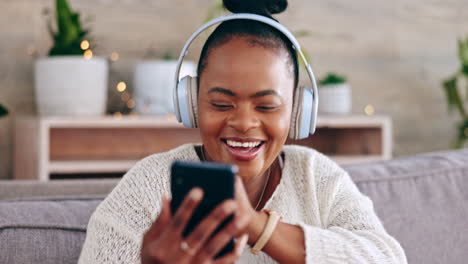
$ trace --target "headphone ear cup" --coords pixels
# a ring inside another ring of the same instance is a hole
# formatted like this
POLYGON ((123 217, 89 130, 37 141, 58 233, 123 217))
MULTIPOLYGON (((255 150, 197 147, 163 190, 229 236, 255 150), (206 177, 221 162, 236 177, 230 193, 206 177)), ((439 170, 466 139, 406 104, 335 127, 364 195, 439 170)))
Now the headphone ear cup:
POLYGON ((179 82, 177 87, 177 97, 178 107, 180 119, 184 126, 191 128, 193 127, 192 116, 193 109, 192 106, 192 101, 190 93, 192 84, 192 76, 184 76, 179 82))
POLYGON ((190 109, 192 110, 190 114, 191 118, 192 128, 197 128, 198 126, 198 78, 196 77, 191 77, 190 75, 190 83, 191 83, 189 92, 190 96, 190 101, 191 105, 190 109))
POLYGON ((289 136, 293 139, 303 139, 308 137, 311 130, 311 123, 313 116, 313 96, 312 92, 310 88, 301 86, 296 89, 294 96, 293 108, 291 120, 289 136))
POLYGON ((292 139, 298 139, 298 133, 299 129, 298 127, 300 124, 300 115, 301 111, 299 110, 301 107, 302 103, 301 96, 303 88, 299 86, 295 89, 293 98, 293 102, 291 120, 290 126, 289 137, 292 139))
POLYGON ((310 87, 303 87, 303 91, 301 99, 302 100, 302 104, 300 109, 302 110, 300 121, 299 133, 299 137, 300 139, 309 137, 311 131, 311 124, 313 121, 314 116, 313 109, 313 93, 310 87))

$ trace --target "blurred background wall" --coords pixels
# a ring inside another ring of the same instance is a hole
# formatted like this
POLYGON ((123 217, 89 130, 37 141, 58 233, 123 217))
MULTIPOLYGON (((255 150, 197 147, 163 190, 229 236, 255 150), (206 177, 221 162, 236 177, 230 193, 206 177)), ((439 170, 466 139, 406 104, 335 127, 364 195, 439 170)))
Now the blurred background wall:
MULTIPOLYGON (((392 1, 358 0, 298 0, 290 2, 286 12, 276 17, 291 30, 307 30, 311 34, 298 40, 309 53, 317 76, 322 76, 331 70, 347 76, 353 90, 353 113, 362 113, 365 106, 372 103, 376 114, 384 114, 393 117, 394 133, 394 155, 398 156, 449 148, 455 133, 453 124, 457 116, 449 117, 440 81, 455 72, 459 66, 456 50, 457 39, 468 35, 468 0, 396 0, 392 1)), ((176 55, 186 39, 203 21, 215 0, 70 0, 72 8, 79 11, 84 17, 93 16, 93 22, 86 24, 91 26, 93 41, 97 46, 93 53, 107 57, 113 52, 118 52, 120 59, 111 65, 109 88, 111 93, 118 81, 126 81, 131 92, 132 73, 135 63, 145 58, 159 58, 169 51, 176 55)), ((11 113, 7 118, 0 119, 0 178, 10 178, 12 166, 13 119, 15 115, 35 114, 35 98, 33 74, 34 57, 30 54, 46 55, 51 44, 43 12, 44 8, 53 9, 54 0, 0 0, 0 101, 10 109, 11 113)), ((201 41, 193 47, 189 58, 196 60, 199 54, 201 41)), ((109 105, 110 109, 114 103, 111 98, 109 105)))

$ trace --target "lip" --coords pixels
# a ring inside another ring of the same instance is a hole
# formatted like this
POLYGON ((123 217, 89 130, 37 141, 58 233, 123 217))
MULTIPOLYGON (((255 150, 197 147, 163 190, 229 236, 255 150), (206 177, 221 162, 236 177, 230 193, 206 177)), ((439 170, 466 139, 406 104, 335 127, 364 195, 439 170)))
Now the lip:
POLYGON ((241 143, 247 142, 247 143, 251 142, 266 141, 266 140, 259 139, 253 138, 247 138, 231 137, 224 137, 226 138, 222 138, 221 137, 222 141, 229 140, 239 142, 243 142, 241 143))
POLYGON ((267 141, 258 139, 250 138, 241 138, 232 137, 228 138, 224 138, 221 140, 226 149, 233 157, 235 159, 239 161, 250 161, 256 158, 260 151, 264 148, 266 142, 267 141), (256 142, 260 141, 262 142, 260 146, 249 151, 243 151, 238 148, 234 148, 228 145, 226 141, 226 140, 230 140, 240 142, 256 142))

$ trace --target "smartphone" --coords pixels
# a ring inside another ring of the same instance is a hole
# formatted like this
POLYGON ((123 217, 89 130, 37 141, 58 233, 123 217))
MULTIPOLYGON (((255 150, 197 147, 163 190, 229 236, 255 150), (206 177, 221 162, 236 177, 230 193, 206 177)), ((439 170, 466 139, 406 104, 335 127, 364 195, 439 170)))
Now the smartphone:
MULTIPOLYGON (((203 219, 219 204, 227 199, 233 199, 235 191, 234 189, 235 179, 237 172, 237 167, 227 164, 208 162, 194 162, 174 161, 171 167, 171 191, 172 195, 171 204, 171 211, 175 213, 190 190, 196 187, 202 188, 204 194, 203 199, 194 212, 187 226, 183 232, 184 237, 188 236, 203 219)), ((234 249, 234 239, 233 239, 216 255, 216 259, 230 252, 234 249)), ((233 214, 219 226, 213 234, 218 232, 232 220, 233 214)))

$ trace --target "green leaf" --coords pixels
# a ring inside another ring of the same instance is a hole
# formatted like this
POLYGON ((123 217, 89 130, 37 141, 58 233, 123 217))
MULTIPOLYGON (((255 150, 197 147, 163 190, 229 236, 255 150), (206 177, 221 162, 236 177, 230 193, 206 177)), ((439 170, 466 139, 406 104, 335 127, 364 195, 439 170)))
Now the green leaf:
POLYGON ((463 64, 462 66, 461 73, 464 74, 468 79, 468 64, 463 64))
POLYGON ((4 106, 0 104, 0 117, 8 115, 9 112, 8 111, 4 106))
POLYGON ((328 73, 326 76, 319 81, 319 85, 323 86, 327 85, 331 85, 340 84, 346 83, 346 77, 338 75, 339 74, 333 73, 328 73))
MULTIPOLYGON (((89 34, 90 30, 86 29, 88 30, 84 30, 80 32, 79 37, 80 40, 83 40, 86 35, 89 34)), ((91 38, 87 39, 90 40, 91 40, 91 38)))
POLYGON ((175 57, 172 52, 171 50, 167 50, 163 56, 163 60, 174 60, 175 58, 175 57))
POLYGON ((462 65, 468 65, 468 37, 464 40, 458 40, 458 54, 461 61, 462 65))
POLYGON ((460 115, 464 118, 467 116, 464 108, 464 104, 462 100, 459 92, 457 88, 457 80, 458 80, 457 76, 455 76, 449 79, 448 79, 443 82, 443 86, 446 94, 447 102, 448 100, 449 111, 453 111, 453 109, 457 109, 460 113, 460 115))
POLYGON ((457 126, 458 130, 456 142, 456 147, 459 148, 463 147, 463 146, 468 140, 468 119, 463 120, 465 121, 460 122, 457 126))
POLYGON ((468 76, 465 77, 467 77, 466 80, 466 99, 468 102, 468 76))
POLYGON ((449 111, 452 111, 455 107, 457 103, 457 93, 456 89, 457 85, 457 77, 454 77, 443 81, 442 85, 443 85, 446 97, 448 103, 449 111))
POLYGON ((73 22, 72 17, 73 15, 70 9, 66 0, 56 0, 56 14, 58 29, 59 35, 60 33, 60 38, 63 43, 61 44, 70 45, 78 34, 78 32, 73 22))
POLYGON ((56 14, 57 32, 53 32, 51 24, 49 27, 49 31, 53 37, 54 42, 53 46, 49 52, 49 56, 60 55, 82 55, 83 53, 80 47, 81 41, 85 38, 89 31, 82 29, 80 21, 80 14, 72 11, 67 1, 68 0, 56 0, 56 14))
MULTIPOLYGON (((463 89, 458 86, 458 79, 464 77, 468 82, 468 37, 465 39, 459 39, 457 45, 458 43, 458 54, 460 61, 461 66, 460 71, 456 73, 450 78, 443 81, 442 83, 445 93, 449 109, 450 112, 457 108, 462 120, 457 126, 457 135, 454 142, 454 147, 459 148, 465 145, 468 140, 468 117, 467 113, 465 109, 465 102, 461 97, 459 89, 463 89)), ((467 81, 466 94, 467 94, 466 101, 468 101, 468 83, 467 81)))

